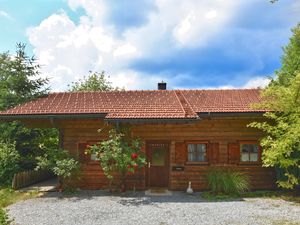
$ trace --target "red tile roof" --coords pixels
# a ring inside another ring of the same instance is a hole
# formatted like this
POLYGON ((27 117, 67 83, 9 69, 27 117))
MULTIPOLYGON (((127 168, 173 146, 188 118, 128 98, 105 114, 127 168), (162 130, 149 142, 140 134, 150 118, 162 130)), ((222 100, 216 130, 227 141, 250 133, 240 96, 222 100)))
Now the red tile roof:
POLYGON ((186 90, 182 91, 182 92, 188 100, 193 110, 198 113, 205 112, 263 112, 266 110, 258 110, 253 108, 253 104, 257 103, 261 100, 260 96, 259 89, 233 89, 231 90, 186 90))
POLYGON ((259 93, 259 89, 237 89, 235 90, 181 90, 127 91, 97 92, 57 93, 52 93, 47 96, 38 99, 5 111, 0 112, 0 116, 27 115, 51 115, 74 114, 106 114, 105 118, 110 119, 137 119, 141 118, 152 119, 198 118, 197 113, 206 112, 264 112, 251 108, 251 105, 260 101, 259 93))

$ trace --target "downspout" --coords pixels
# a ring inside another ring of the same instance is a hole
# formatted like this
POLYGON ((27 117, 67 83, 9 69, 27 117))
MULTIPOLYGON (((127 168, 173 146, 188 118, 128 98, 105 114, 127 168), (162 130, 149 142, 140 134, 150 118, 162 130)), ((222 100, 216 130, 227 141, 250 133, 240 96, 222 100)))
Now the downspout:
POLYGON ((116 120, 116 125, 115 126, 117 134, 118 133, 120 132, 120 124, 119 120, 116 120))

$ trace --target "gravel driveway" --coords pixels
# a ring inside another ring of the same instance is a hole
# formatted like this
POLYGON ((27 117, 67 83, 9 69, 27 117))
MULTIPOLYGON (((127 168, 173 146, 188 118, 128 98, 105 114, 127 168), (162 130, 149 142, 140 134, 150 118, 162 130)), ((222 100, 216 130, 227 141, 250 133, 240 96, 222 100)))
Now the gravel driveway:
POLYGON ((172 196, 155 196, 147 197, 142 192, 136 193, 130 193, 125 196, 110 195, 106 192, 102 191, 83 191, 73 196, 65 196, 58 193, 50 193, 42 197, 28 200, 11 205, 8 209, 10 218, 14 218, 14 224, 23 225, 68 225, 82 225, 107 224, 111 225, 134 224, 161 225, 170 224, 174 225, 207 224, 261 224, 265 225, 270 224, 300 224, 300 206, 283 200, 263 199, 243 199, 234 201, 214 202, 207 202, 201 198, 199 193, 189 196, 184 193, 174 192, 172 196))

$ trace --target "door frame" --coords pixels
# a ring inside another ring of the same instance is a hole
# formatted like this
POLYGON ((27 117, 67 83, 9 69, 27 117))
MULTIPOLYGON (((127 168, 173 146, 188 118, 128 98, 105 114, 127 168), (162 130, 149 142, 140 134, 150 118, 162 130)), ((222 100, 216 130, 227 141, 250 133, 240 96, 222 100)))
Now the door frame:
POLYGON ((170 157, 171 151, 171 141, 167 140, 146 140, 145 143, 145 147, 146 159, 147 165, 146 163, 145 178, 145 183, 147 188, 153 187, 155 187, 150 185, 150 171, 148 166, 149 160, 148 162, 149 154, 149 144, 166 144, 168 145, 167 150, 167 166, 166 166, 168 169, 168 177, 166 178, 167 180, 167 184, 166 188, 169 188, 170 184, 170 168, 171 162, 170 164, 171 155, 170 157))

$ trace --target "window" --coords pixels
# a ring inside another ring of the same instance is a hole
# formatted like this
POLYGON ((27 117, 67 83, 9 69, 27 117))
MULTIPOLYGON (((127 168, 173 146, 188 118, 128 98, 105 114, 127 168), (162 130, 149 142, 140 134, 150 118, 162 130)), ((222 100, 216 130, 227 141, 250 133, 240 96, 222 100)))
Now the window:
MULTIPOLYGON (((90 159, 88 160, 93 161, 99 161, 100 159, 99 160, 99 155, 95 153, 90 153, 89 155, 90 159)), ((89 149, 89 147, 95 145, 99 145, 100 141, 88 141, 88 145, 87 143, 86 149, 89 149)))
POLYGON ((92 153, 90 156, 91 161, 99 161, 99 157, 96 155, 98 154, 92 153))
POLYGON ((193 162, 206 162, 207 160, 207 144, 203 143, 189 143, 188 146, 188 161, 193 162))
POLYGON ((258 162, 258 156, 259 148, 258 144, 245 143, 241 143, 243 144, 240 144, 240 153, 241 159, 240 157, 241 162, 258 162))

